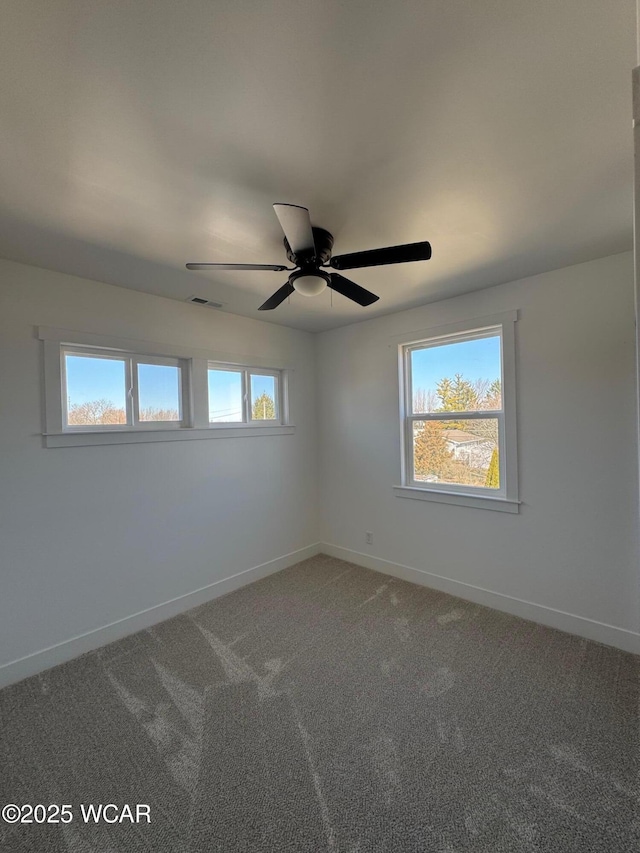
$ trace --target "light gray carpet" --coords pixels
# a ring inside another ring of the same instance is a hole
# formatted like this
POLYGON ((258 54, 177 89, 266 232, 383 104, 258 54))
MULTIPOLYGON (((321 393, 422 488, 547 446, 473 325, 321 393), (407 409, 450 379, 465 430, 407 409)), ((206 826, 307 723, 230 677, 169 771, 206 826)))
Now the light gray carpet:
POLYGON ((321 555, 174 619, 0 692, 1 768, 0 803, 72 803, 73 824, 0 826, 1 851, 42 853, 203 853, 247 851, 357 853, 450 853, 518 851, 529 853, 628 853, 640 850, 638 719, 639 658, 321 555), (85 825, 80 818, 79 803, 150 804, 151 824, 85 825))

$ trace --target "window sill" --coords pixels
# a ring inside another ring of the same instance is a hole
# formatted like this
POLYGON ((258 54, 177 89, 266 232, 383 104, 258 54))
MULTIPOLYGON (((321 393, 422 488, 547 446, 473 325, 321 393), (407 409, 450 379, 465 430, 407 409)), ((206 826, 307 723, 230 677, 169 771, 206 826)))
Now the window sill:
POLYGON ((476 495, 454 492, 450 492, 407 486, 393 486, 395 496, 404 498, 465 506, 502 512, 515 513, 519 512, 520 501, 508 500, 508 499, 482 495, 476 495))
POLYGON ((189 428, 157 430, 149 429, 116 431, 112 430, 80 432, 51 433, 43 434, 45 447, 63 447, 122 444, 229 438, 257 436, 292 435, 295 431, 295 426, 291 425, 263 426, 239 425, 232 427, 189 428))

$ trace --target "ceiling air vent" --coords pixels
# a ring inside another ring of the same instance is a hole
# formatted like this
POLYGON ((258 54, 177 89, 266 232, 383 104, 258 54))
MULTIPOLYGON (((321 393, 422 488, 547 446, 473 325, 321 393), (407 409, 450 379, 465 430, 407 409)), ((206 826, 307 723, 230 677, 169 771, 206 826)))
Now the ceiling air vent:
POLYGON ((195 304, 217 309, 223 307, 223 304, 218 302, 212 301, 201 297, 195 296, 189 296, 186 301, 195 304))

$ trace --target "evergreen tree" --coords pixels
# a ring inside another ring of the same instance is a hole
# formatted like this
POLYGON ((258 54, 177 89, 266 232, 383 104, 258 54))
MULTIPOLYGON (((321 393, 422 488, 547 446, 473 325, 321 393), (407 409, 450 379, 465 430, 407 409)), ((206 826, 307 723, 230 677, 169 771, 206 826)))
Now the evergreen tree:
POLYGON ((447 377, 445 377, 439 381, 436 386, 436 393, 440 400, 440 404, 436 411, 450 411, 450 403, 453 397, 453 387, 451 379, 447 377))
POLYGON ((487 472, 485 486, 489 488, 499 488, 500 485, 499 480, 499 457, 498 448, 496 447, 493 451, 487 472))
POLYGON ((414 438, 414 474, 423 476, 430 475, 442 476, 447 465, 452 456, 451 452, 447 449, 446 442, 441 425, 431 420, 422 423, 422 428, 414 438))
MULTIPOLYGON (((453 379, 446 377, 439 381, 436 387, 436 393, 440 400, 440 405, 435 411, 442 412, 461 412, 477 410, 479 404, 477 393, 472 383, 464 378, 461 373, 456 373, 453 379)), ((466 423, 453 420, 448 423, 448 428, 463 430, 467 429, 466 423)))
POLYGON ((436 391, 441 401, 440 411, 462 412, 467 411, 477 410, 478 406, 478 401, 477 394, 471 382, 458 373, 453 380, 446 377, 439 382, 437 386, 436 391))
POLYGON ((255 400, 252 411, 252 420, 268 420, 275 419, 275 404, 273 398, 265 392, 264 392, 255 400))

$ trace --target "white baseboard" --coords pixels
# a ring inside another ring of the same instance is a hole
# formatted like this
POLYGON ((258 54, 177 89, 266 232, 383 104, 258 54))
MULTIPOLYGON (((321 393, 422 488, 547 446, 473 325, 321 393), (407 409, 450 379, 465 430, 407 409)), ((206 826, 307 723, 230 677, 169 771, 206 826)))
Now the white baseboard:
POLYGON ((523 600, 417 569, 328 543, 321 543, 319 552, 395 577, 444 592, 472 602, 486 606, 569 633, 602 643, 631 653, 640 654, 640 633, 635 632, 538 604, 523 600))
POLYGON ((119 639, 150 627, 188 610, 318 554, 321 547, 316 543, 212 583, 204 587, 67 640, 0 666, 0 688, 19 681, 119 639))
POLYGON ((225 578, 199 589, 119 620, 0 666, 0 688, 19 681, 124 637, 140 631, 320 553, 324 553, 367 568, 443 592, 554 628, 640 655, 640 633, 610 625, 492 591, 328 543, 316 543, 225 578))

